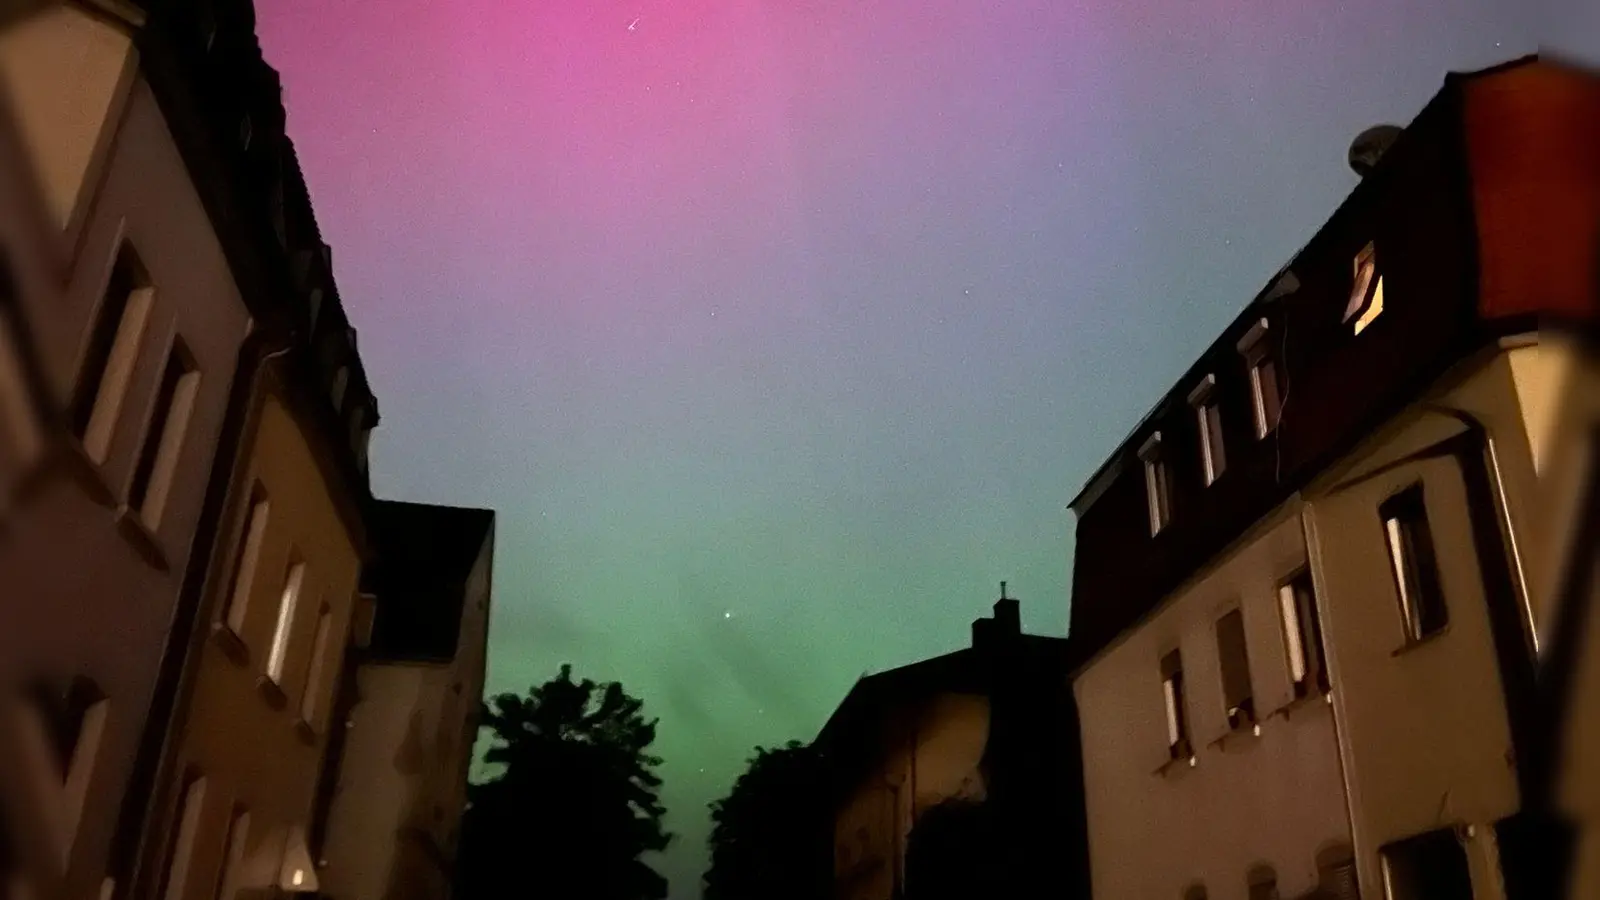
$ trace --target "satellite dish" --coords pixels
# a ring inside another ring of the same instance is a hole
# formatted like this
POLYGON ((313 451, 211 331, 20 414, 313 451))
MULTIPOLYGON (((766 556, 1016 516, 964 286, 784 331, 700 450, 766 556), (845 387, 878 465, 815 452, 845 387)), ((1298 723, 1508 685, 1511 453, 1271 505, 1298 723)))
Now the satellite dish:
POLYGON ((1386 124, 1369 128, 1356 137, 1348 150, 1348 163, 1358 176, 1365 177, 1369 175, 1385 152, 1390 148, 1403 131, 1400 127, 1386 124))

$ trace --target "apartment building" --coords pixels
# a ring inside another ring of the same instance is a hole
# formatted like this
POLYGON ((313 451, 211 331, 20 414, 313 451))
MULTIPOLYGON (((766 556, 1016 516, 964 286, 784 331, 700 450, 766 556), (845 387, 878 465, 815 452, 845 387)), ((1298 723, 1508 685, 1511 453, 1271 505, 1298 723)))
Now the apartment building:
POLYGON ((60 426, 31 465, 23 494, 14 497, 0 554, 0 580, 11 598, 0 650, 9 667, 7 721, 0 728, 15 764, 7 777, 18 783, 18 866, 36 896, 113 896, 117 824, 158 680, 163 648, 175 616, 223 433, 238 355, 261 309, 256 299, 236 289, 226 241, 212 224, 205 187, 192 171, 169 112, 158 100, 135 44, 146 18, 136 3, 63 1, 36 4, 0 32, 0 84, 15 132, 16 170, 35 186, 38 232, 12 261, 24 284, 8 306, 27 327, 39 407, 60 426))
POLYGON ((1096 897, 1527 897, 1529 834, 1520 822, 1539 643, 1548 636, 1549 580, 1535 561, 1548 537, 1538 504, 1554 408, 1564 402, 1576 356, 1540 334, 1540 324, 1587 315, 1596 286, 1591 253, 1600 238, 1600 96, 1591 77, 1533 57, 1483 72, 1453 76, 1406 130, 1365 134, 1353 150, 1363 180, 1322 228, 1206 351, 1095 475, 1072 505, 1078 519, 1071 636, 1086 653, 1072 677, 1082 722, 1090 849, 1096 897))
POLYGON ((372 535, 379 556, 367 576, 367 588, 377 603, 362 650, 351 657, 350 689, 340 713, 350 724, 329 767, 320 802, 322 814, 321 892, 338 900, 446 900, 450 897, 470 763, 481 716, 493 567, 495 514, 489 511, 384 500, 374 507, 372 535))
MULTIPOLYGON (((1063 682, 1068 649, 1066 640, 1022 634, 1017 601, 1003 596, 991 617, 975 620, 971 647, 860 679, 831 717, 815 740, 834 792, 834 896, 843 900, 883 900, 903 896, 916 875, 908 865, 915 830, 928 812, 951 800, 981 804, 985 820, 996 825, 995 859, 978 859, 983 850, 968 846, 972 858, 957 864, 958 869, 982 868, 1017 879, 1010 887, 1025 885, 1065 897, 1087 896, 1086 862, 1076 850, 1082 847, 1083 808, 1074 713, 1063 682)), ((986 888, 1005 894, 1004 887, 991 883, 986 888)))

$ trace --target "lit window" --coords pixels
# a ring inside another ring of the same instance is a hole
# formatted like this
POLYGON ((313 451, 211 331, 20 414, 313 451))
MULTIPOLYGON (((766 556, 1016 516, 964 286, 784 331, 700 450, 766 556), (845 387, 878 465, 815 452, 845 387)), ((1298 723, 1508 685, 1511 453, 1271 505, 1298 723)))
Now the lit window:
POLYGON ((1354 318, 1353 332, 1359 336, 1383 311, 1383 276, 1377 271, 1374 244, 1368 243, 1356 257, 1353 264, 1354 271, 1352 290, 1343 320, 1347 324, 1354 318))
POLYGON ((281 685, 290 634, 294 621, 295 610, 303 584, 305 569, 304 563, 296 562, 290 567, 280 599, 276 626, 267 664, 267 675, 272 681, 281 685))
POLYGON ((1292 682, 1297 696, 1307 696, 1314 685, 1319 693, 1326 694, 1330 689, 1321 630, 1310 573, 1303 571, 1278 588, 1278 598, 1286 650, 1292 682))
POLYGON ((196 844, 200 837, 206 789, 205 778, 191 775, 185 787, 177 825, 167 856, 163 887, 159 894, 167 900, 183 900, 188 894, 188 882, 194 862, 193 858, 196 844))
POLYGON ((1448 614, 1443 593, 1421 485, 1415 484, 1384 501, 1379 510, 1383 526, 1392 572, 1408 640, 1417 641, 1439 632, 1448 622, 1448 614))
POLYGON ((132 249, 124 245, 117 254, 87 339, 68 413, 70 425, 94 460, 104 462, 114 423, 119 414, 149 316, 153 295, 150 279, 132 249))
POLYGON ((1226 713, 1230 728, 1237 729, 1254 724, 1255 719, 1247 643, 1242 612, 1234 608, 1216 622, 1216 633, 1223 684, 1226 713))
POLYGON ((200 377, 192 357, 181 341, 175 341, 163 372, 129 491, 129 505, 140 511, 147 524, 154 525, 159 521, 180 456, 184 437, 196 397, 200 377))
POLYGON ((1138 454, 1143 464, 1147 499, 1147 505, 1151 534, 1156 535, 1170 522, 1170 501, 1167 465, 1162 453, 1161 436, 1158 431, 1147 441, 1138 454))
POLYGON ((1174 650, 1162 658, 1161 667, 1167 734, 1170 758, 1176 760, 1192 757, 1192 750, 1188 732, 1185 705, 1184 679, 1180 651, 1174 650))
POLYGON ((1189 402, 1195 413, 1205 485, 1209 486, 1222 474, 1226 466, 1220 409, 1215 396, 1215 376, 1208 375, 1190 395, 1189 402))

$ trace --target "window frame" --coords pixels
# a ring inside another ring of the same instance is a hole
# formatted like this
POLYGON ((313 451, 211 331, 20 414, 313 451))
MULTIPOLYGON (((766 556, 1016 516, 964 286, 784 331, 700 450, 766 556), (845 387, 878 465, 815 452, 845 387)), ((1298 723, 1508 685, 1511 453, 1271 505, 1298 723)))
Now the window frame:
POLYGON ((1181 648, 1173 648, 1161 656, 1159 667, 1162 687, 1165 730, 1167 741, 1169 761, 1194 760, 1194 748, 1188 717, 1184 667, 1181 648))
POLYGON ((1318 695, 1331 694, 1332 687, 1323 632, 1314 579, 1308 567, 1303 567, 1278 583, 1275 594, 1278 607, 1278 616, 1291 682, 1297 698, 1311 696, 1314 685, 1318 695), (1302 671, 1298 677, 1294 672, 1297 661, 1302 671))
POLYGON ((1255 698, 1248 643, 1248 633, 1242 606, 1235 605, 1216 619, 1213 630, 1218 652, 1219 671, 1222 683, 1223 710, 1231 732, 1256 725, 1255 698), (1228 645, 1232 636, 1225 632, 1225 626, 1232 630, 1232 623, 1237 623, 1237 656, 1228 645))
POLYGON ((1277 429, 1281 421, 1286 393, 1283 386, 1277 355, 1271 345, 1270 324, 1268 318, 1260 318, 1235 345, 1246 365, 1251 397, 1252 415, 1256 440, 1263 440, 1277 429))
POLYGON ((298 553, 291 553, 278 601, 276 622, 264 669, 264 673, 271 682, 279 687, 283 686, 292 634, 297 617, 300 598, 306 587, 307 565, 298 553))
POLYGON ((1138 451, 1144 477, 1146 500, 1146 509, 1151 537, 1157 536, 1169 526, 1172 518, 1170 469, 1164 453, 1162 433, 1157 431, 1150 435, 1138 451))
POLYGON ((1225 472, 1227 467, 1224 430, 1221 419, 1219 398, 1216 389, 1216 380, 1214 374, 1207 374, 1188 396, 1188 403, 1196 419, 1201 457, 1201 465, 1204 484, 1208 487, 1214 484, 1225 472))
POLYGON ((1447 631, 1450 619, 1448 602, 1428 513, 1424 483, 1419 479, 1392 493, 1377 506, 1392 583, 1395 590, 1407 646, 1420 643, 1447 631))

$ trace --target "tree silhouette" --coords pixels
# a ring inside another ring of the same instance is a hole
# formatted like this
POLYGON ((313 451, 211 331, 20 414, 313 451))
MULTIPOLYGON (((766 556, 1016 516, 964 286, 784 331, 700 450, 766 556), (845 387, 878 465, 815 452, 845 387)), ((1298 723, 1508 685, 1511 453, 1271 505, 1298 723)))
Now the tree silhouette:
POLYGON ((582 897, 597 900, 661 900, 667 893, 667 882, 640 858, 645 854, 665 850, 670 840, 661 823, 665 811, 658 798, 661 781, 654 771, 661 761, 647 752, 655 737, 656 721, 643 718, 641 701, 628 695, 619 683, 573 682, 570 665, 562 665, 559 675, 521 697, 510 693, 494 696, 483 718, 494 740, 484 759, 500 771, 486 781, 470 785, 457 864, 457 891, 462 900, 507 900, 514 897, 582 897))
POLYGON ((711 864, 704 878, 704 900, 821 900, 830 895, 832 872, 832 822, 820 760, 809 746, 793 741, 780 748, 758 748, 726 798, 712 803, 711 864))

